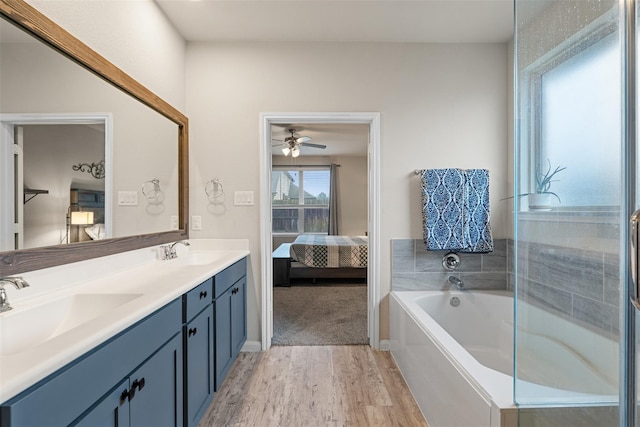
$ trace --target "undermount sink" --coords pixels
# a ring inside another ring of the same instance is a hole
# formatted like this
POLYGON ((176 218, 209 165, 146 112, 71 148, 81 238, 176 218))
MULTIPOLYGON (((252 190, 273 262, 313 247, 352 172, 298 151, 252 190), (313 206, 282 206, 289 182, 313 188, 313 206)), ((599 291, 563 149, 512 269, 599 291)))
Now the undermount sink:
POLYGON ((22 310, 17 306, 12 310, 0 315, 0 356, 14 354, 39 345, 83 324, 105 314, 119 306, 129 302, 141 296, 143 294, 75 294, 22 310))
POLYGON ((214 263, 224 255, 224 252, 211 250, 198 250, 194 251, 190 251, 186 254, 180 255, 175 259, 170 261, 173 265, 205 265, 214 263))

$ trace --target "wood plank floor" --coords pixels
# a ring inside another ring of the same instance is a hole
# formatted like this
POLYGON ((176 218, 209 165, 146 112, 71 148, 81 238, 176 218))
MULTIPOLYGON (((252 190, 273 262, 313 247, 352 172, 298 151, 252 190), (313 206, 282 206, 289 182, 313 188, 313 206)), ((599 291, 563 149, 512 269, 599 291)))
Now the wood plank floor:
POLYGON ((241 353, 215 397, 213 402, 198 427, 221 426, 297 427, 346 426, 427 426, 390 353, 372 350, 369 346, 273 346, 269 351, 258 353, 241 353))

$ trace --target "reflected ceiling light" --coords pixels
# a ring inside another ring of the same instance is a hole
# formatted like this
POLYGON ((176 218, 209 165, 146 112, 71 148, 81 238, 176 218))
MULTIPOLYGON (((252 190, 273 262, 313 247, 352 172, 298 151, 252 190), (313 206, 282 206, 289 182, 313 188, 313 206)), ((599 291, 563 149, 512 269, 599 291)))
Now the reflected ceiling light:
POLYGON ((298 147, 296 145, 291 151, 291 153, 292 157, 296 158, 297 157, 300 155, 300 151, 298 147))
POLYGON ((291 151, 289 147, 286 147, 282 149, 283 154, 286 156, 288 155, 290 151, 291 151))

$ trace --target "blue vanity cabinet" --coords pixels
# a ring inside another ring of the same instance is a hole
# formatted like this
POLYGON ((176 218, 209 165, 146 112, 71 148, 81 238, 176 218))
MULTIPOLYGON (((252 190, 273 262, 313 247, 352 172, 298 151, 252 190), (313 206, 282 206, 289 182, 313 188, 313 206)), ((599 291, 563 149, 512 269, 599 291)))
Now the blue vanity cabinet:
POLYGON ((176 380, 178 372, 182 370, 182 361, 181 355, 182 340, 178 334, 173 339, 166 344, 87 412, 81 416, 79 420, 70 425, 80 427, 91 427, 102 426, 106 427, 139 426, 182 426, 182 389, 176 380))
POLYGON ((184 296, 185 302, 185 324, 183 328, 183 334, 185 361, 185 420, 184 425, 189 427, 196 426, 208 407, 214 396, 213 356, 213 328, 212 287, 213 279, 209 279, 184 296))
POLYGON ((246 257, 214 276, 214 285, 215 347, 214 353, 215 390, 218 390, 246 339, 246 257))
POLYGON ((63 425, 102 425, 100 421, 112 421, 122 425, 122 419, 131 421, 131 426, 148 425, 183 426, 183 355, 181 331, 182 317, 181 299, 177 299, 113 337, 1 405, 0 410, 0 427, 63 425), (130 393, 135 387, 135 398, 128 398, 125 405, 118 404, 125 388, 130 393), (163 420, 159 424, 149 423, 150 419, 163 420), (115 418, 111 413, 117 409, 119 417, 115 418))
POLYGON ((85 427, 108 426, 128 427, 149 426, 196 426, 210 405, 214 395, 246 340, 246 257, 76 359, 0 405, 0 427, 45 426, 74 426, 85 427))

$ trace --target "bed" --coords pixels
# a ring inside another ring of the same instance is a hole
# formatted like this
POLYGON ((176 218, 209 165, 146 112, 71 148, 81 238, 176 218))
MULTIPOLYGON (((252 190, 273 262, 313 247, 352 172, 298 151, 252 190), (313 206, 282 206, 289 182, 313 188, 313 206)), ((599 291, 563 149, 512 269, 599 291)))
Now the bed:
POLYGON ((274 271, 274 285, 290 286, 290 279, 311 279, 314 284, 317 279, 366 279, 367 275, 368 249, 368 237, 356 236, 338 236, 316 235, 299 235, 294 242, 281 244, 273 253, 274 271))

